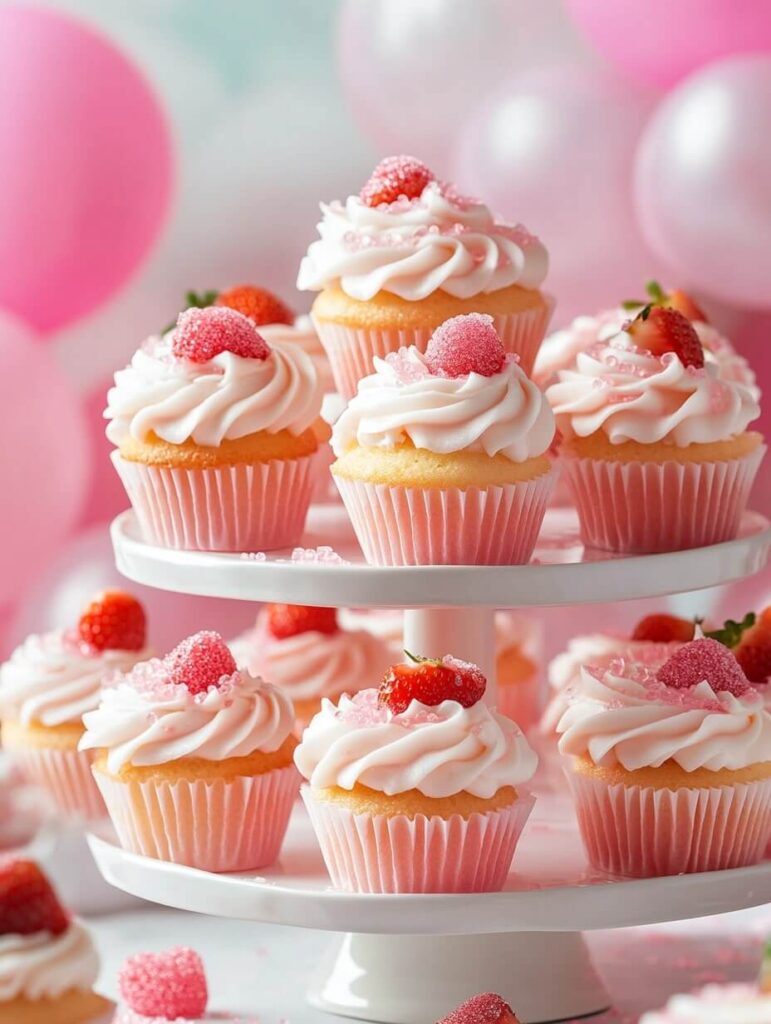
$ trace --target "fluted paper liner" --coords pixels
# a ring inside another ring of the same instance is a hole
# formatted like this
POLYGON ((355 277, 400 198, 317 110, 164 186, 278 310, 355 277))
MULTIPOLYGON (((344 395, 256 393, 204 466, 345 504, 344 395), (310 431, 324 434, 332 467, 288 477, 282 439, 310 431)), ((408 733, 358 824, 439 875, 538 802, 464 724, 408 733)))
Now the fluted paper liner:
POLYGON ((534 803, 533 797, 519 796, 511 806, 486 813, 475 813, 466 818, 454 815, 447 819, 436 816, 424 816, 354 814, 347 808, 325 801, 317 801, 306 785, 301 791, 334 887, 341 890, 365 893, 453 893, 499 891, 505 883, 516 846, 534 803))
POLYGON ((121 845, 126 850, 149 857, 214 872, 240 871, 267 867, 277 860, 286 831, 292 807, 300 785, 300 775, 292 764, 254 776, 237 776, 230 780, 222 779, 168 782, 149 781, 121 781, 95 769, 94 774, 121 845))
POLYGON ((301 540, 313 488, 317 479, 317 454, 292 459, 200 469, 158 467, 124 460, 116 450, 111 457, 135 511, 145 540, 159 546, 188 550, 233 551, 261 551, 293 546, 301 540))
POLYGON ((28 780, 39 786, 51 795, 60 812, 90 820, 104 818, 107 813, 104 802, 92 775, 91 765, 92 757, 90 752, 19 745, 8 749, 10 754, 28 780))
POLYGON ((754 864, 762 860, 771 830, 771 779, 733 785, 670 789, 619 784, 613 785, 568 769, 568 778, 574 796, 579 829, 592 866, 608 873, 637 877, 649 877, 735 868, 754 864))
POLYGON ((485 488, 414 488, 366 483, 336 476, 335 480, 367 562, 377 565, 510 565, 527 563, 533 553, 557 470, 553 468, 533 480, 485 488))
POLYGON ((681 464, 677 463, 616 462, 566 455, 561 458, 565 476, 574 496, 580 522, 582 540, 586 546, 622 553, 648 553, 672 551, 704 546, 732 539, 736 536, 755 476, 766 451, 762 445, 743 457, 725 461, 681 464))
MULTIPOLYGON (((376 328, 356 328, 313 317, 314 326, 328 356, 337 390, 348 400, 356 394, 358 381, 374 371, 373 357, 382 357, 403 347, 414 345, 423 353, 438 323, 430 327, 394 329, 376 328)), ((530 376, 536 355, 545 334, 553 309, 553 301, 546 296, 546 305, 514 313, 493 315, 494 325, 506 351, 519 355, 521 368, 530 376)))

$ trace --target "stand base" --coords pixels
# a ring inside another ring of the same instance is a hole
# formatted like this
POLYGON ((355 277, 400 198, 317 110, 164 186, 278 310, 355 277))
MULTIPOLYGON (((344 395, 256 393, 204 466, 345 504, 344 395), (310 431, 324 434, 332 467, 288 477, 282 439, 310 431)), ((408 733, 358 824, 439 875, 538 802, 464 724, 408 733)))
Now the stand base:
POLYGON ((523 932, 492 935, 438 936, 346 934, 307 996, 311 1004, 319 1009, 339 1015, 392 1024, 420 1024, 441 1019, 467 998, 482 992, 497 992, 510 1004, 520 1019, 532 1024, 569 1020, 606 1011, 611 1001, 594 968, 581 932, 523 932))

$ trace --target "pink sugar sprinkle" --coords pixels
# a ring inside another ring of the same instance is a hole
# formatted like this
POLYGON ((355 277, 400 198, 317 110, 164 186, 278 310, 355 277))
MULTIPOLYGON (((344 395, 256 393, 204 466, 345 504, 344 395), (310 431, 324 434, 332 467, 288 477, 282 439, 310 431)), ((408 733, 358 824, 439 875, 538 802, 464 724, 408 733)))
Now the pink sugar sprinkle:
POLYGON ((446 1017, 441 1020, 438 1024, 504 1024, 514 1022, 516 1018, 511 1008, 500 995, 492 993, 484 993, 473 997, 462 1004, 446 1017))
POLYGON ((200 1018, 205 1014, 208 998, 207 984, 203 964, 199 955, 187 947, 176 947, 162 953, 142 953, 127 959, 119 974, 119 989, 122 998, 134 1012, 147 1017, 173 1021, 183 1018, 192 1019, 200 1018))
POLYGON ((384 158, 375 168, 360 194, 360 199, 364 204, 373 207, 392 203, 403 197, 410 199, 418 198, 429 183, 435 179, 430 169, 421 161, 406 154, 384 158))
POLYGON ((504 368, 506 352, 493 325, 493 319, 490 315, 473 313, 449 318, 434 331, 425 352, 426 363, 433 374, 451 378, 461 377, 473 372, 490 378, 504 368))
POLYGON ((211 306, 203 308, 191 308, 180 313, 173 333, 172 346, 173 355, 179 359, 187 359, 195 363, 205 363, 224 352, 230 352, 241 357, 265 360, 270 354, 270 349, 251 320, 236 310, 223 306, 211 306))
POLYGON ((720 415, 728 411, 731 406, 731 390, 722 380, 716 380, 710 385, 709 392, 709 412, 713 415, 720 415))
POLYGON ((704 681, 708 682, 714 693, 728 692, 739 698, 749 692, 752 688, 736 659, 728 648, 716 640, 709 638, 700 638, 687 643, 673 653, 658 671, 656 677, 659 682, 672 689, 678 690, 695 686, 704 681))
POLYGON ((384 360, 393 371, 399 383, 404 385, 412 383, 430 376, 430 370, 422 360, 411 357, 410 348, 402 347, 396 351, 388 353, 384 360))
POLYGON ((368 688, 358 692, 342 707, 338 707, 337 717, 358 727, 370 727, 386 723, 391 717, 391 712, 386 706, 379 703, 378 698, 378 689, 368 688))
POLYGON ((173 685, 185 685, 191 694, 204 693, 210 687, 219 687, 224 677, 232 676, 237 670, 236 662, 220 634, 212 631, 201 631, 181 642, 165 659, 165 665, 169 680, 173 685))
POLYGON ((312 563, 330 565, 345 565, 350 564, 340 556, 332 547, 326 545, 322 545, 315 548, 309 548, 297 547, 292 550, 290 561, 293 563, 312 563))
POLYGON ((460 193, 454 184, 445 182, 439 182, 439 191, 443 198, 449 202, 459 210, 465 211, 481 204, 480 199, 466 195, 460 193))

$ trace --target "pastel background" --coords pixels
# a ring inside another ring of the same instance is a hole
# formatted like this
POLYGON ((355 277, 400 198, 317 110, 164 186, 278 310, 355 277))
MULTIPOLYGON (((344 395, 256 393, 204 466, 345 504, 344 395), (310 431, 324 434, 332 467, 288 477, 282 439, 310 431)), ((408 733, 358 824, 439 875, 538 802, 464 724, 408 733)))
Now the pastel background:
MULTIPOLYGON (((762 385, 769 380, 771 316, 771 9, 757 0, 384 0, 56 0, 54 3, 0 3, 0 380, 0 481, 0 648, 31 629, 66 622, 96 587, 119 580, 112 566, 106 524, 126 503, 108 460, 101 413, 108 380, 144 336, 172 319, 186 292, 248 282, 269 286, 301 312, 310 302, 293 288, 297 264, 316 227, 318 201, 357 192, 376 161, 389 153, 410 151, 512 220, 521 220, 542 237, 553 257, 548 287, 559 299, 554 324, 640 294, 649 277, 692 289, 755 367, 762 385)), ((157 643, 163 645, 204 624, 231 632, 252 618, 252 608, 145 592, 157 643)), ((697 599, 701 611, 734 612, 771 596, 769 577, 697 599)), ((548 612, 550 648, 598 616, 597 610, 548 612)), ((608 625, 629 623, 638 609, 618 607, 601 612, 608 625)), ((762 475, 753 504, 771 510, 768 471, 762 475)))

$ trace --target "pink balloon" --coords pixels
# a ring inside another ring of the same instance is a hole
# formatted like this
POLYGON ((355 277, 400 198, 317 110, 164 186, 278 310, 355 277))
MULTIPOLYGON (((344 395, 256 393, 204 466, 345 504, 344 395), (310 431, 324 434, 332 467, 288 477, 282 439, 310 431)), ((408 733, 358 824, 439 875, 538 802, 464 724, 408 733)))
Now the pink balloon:
POLYGON ((491 97, 461 130, 454 175, 461 188, 479 196, 507 219, 520 221, 542 238, 550 253, 550 269, 545 288, 559 299, 555 320, 560 325, 579 313, 592 312, 639 293, 643 281, 657 270, 635 224, 630 185, 633 156, 639 133, 653 104, 652 96, 619 80, 602 69, 560 66, 527 73, 513 79, 491 97))
POLYGON ((172 147, 166 120, 144 78, 117 48, 96 32, 67 15, 48 9, 10 5, 0 8, 0 165, 3 171, 0 192, 0 304, 46 332, 84 315, 112 294, 136 268, 158 234, 170 200, 172 181, 172 147))
POLYGON ((36 577, 54 555, 79 516, 89 478, 90 458, 84 418, 77 394, 48 351, 23 324, 4 313, 0 315, 0 465, 0 605, 16 598, 36 577))
POLYGON ((648 85, 669 87, 693 71, 717 59, 742 53, 755 53, 771 50, 771 11, 767 3, 757 2, 739 3, 735 0, 629 0, 568 0, 567 7, 576 24, 592 45, 622 73, 648 85))
POLYGON ((228 638, 253 624, 257 606, 248 602, 230 601, 174 594, 134 584, 120 576, 115 566, 109 535, 109 523, 103 522, 73 537, 53 560, 20 605, 8 630, 8 644, 15 645, 30 633, 75 624, 85 604, 99 591, 107 587, 118 587, 134 593, 144 604, 147 612, 150 642, 158 652, 164 653, 186 636, 201 629, 215 629, 228 638))
POLYGON ((79 524, 81 528, 97 523, 108 521, 128 506, 128 500, 122 484, 111 463, 110 456, 115 447, 105 437, 106 422, 103 416, 108 388, 113 384, 111 376, 89 392, 84 401, 84 412, 93 467, 91 478, 79 524))
POLYGON ((662 102, 641 139, 635 167, 636 205, 640 226, 651 247, 679 281, 741 308, 771 309, 771 138, 768 127, 771 122, 771 56, 740 57, 714 65, 689 79, 662 102))

